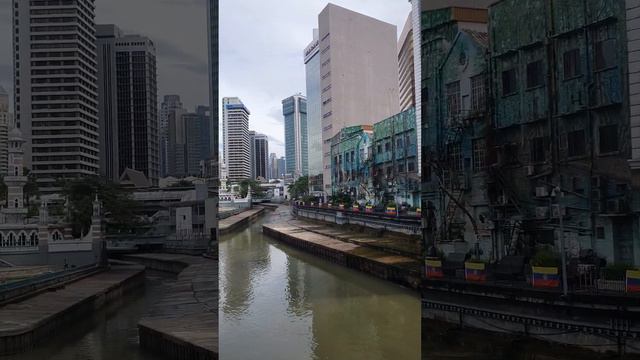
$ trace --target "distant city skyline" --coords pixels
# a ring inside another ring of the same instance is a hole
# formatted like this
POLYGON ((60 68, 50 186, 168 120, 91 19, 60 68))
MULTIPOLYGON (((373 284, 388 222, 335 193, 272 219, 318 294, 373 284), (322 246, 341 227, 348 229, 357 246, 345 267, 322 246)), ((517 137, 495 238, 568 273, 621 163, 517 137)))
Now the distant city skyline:
MULTIPOLYGON (((199 105, 209 105, 209 84, 202 79, 208 79, 208 51, 206 25, 206 1, 190 0, 137 0, 133 2, 125 0, 96 0, 96 24, 117 24, 125 33, 147 36, 155 43, 157 50, 158 80, 159 102, 165 94, 179 94, 186 108, 194 109, 199 105), (153 6, 153 17, 145 16, 153 6), (153 21, 139 21, 143 17, 153 21)), ((0 13, 0 83, 10 95, 11 103, 10 108, 13 113, 13 83, 11 6, 0 6, 0 13)))
MULTIPOLYGON (((318 15, 329 2, 322 0, 315 0, 302 2, 291 0, 282 0, 276 8, 268 3, 255 0, 247 0, 242 2, 222 2, 220 12, 226 15, 220 18, 220 97, 240 97, 252 113, 249 128, 268 136, 270 152, 276 153, 279 157, 285 155, 284 146, 284 122, 281 100, 293 94, 300 93, 306 96, 306 83, 303 51, 313 38, 313 29, 318 27, 318 15)), ((411 4, 407 1, 370 0, 365 2, 356 0, 337 0, 332 3, 395 25, 401 31, 411 9, 411 4)))

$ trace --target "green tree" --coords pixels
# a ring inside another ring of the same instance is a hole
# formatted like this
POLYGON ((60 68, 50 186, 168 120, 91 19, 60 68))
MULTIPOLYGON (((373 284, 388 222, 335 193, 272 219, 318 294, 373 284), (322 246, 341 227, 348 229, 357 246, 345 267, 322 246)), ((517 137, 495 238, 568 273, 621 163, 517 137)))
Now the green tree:
POLYGON ((289 185, 288 188, 291 199, 298 199, 308 194, 309 188, 309 180, 308 176, 302 176, 289 185))
POLYGON ((26 208, 31 208, 31 199, 35 198, 39 198, 40 194, 36 176, 29 169, 25 167, 23 170, 24 175, 27 176, 27 182, 23 189, 23 200, 26 208))
POLYGON ((59 184, 63 189, 63 193, 68 203, 69 208, 67 214, 68 220, 72 225, 73 231, 73 235, 77 237, 87 233, 90 229, 93 210, 93 202, 97 193, 99 199, 102 203, 108 230, 120 232, 132 230, 140 224, 138 217, 135 212, 140 205, 131 198, 128 192, 112 182, 111 182, 94 177, 80 180, 71 180, 63 181, 59 184))
POLYGON ((264 191, 260 185, 260 183, 255 180, 251 179, 245 179, 240 182, 240 184, 239 193, 242 198, 246 197, 248 192, 249 187, 251 187, 252 193, 253 197, 254 196, 260 197, 264 195, 264 191))

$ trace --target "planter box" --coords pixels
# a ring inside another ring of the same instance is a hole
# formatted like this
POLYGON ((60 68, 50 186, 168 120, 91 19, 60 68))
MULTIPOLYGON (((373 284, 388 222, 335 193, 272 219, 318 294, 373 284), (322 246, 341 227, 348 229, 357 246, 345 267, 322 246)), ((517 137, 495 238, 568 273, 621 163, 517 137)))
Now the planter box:
POLYGON ((640 270, 627 270, 626 275, 626 284, 625 289, 627 293, 636 293, 640 292, 640 270))
POLYGON ((533 288, 555 288, 559 287, 560 283, 559 272, 557 267, 541 267, 531 266, 532 272, 531 281, 533 288))
POLYGON ((425 261, 426 277, 429 278, 442 278, 443 276, 442 265, 442 261, 438 258, 427 258, 425 261))
POLYGON ((397 215, 397 211, 396 208, 391 207, 387 207, 386 210, 386 214, 389 215, 395 215, 393 216, 397 215))
POLYGON ((464 277, 466 281, 485 282, 486 280, 486 264, 482 263, 469 262, 465 262, 464 277))

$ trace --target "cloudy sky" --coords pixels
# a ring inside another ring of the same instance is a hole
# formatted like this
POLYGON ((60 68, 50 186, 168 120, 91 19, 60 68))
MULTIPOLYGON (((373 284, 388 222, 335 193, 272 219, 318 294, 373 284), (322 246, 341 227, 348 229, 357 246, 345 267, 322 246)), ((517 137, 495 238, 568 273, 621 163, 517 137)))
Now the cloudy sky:
MULTIPOLYGON (((305 76, 302 52, 311 40, 313 27, 317 27, 317 15, 328 3, 324 0, 220 0, 220 96, 239 96, 251 111, 250 129, 267 134, 270 138, 270 151, 284 155, 284 131, 281 110, 281 100, 297 92, 305 93, 305 76)), ((194 109, 196 105, 208 103, 208 86, 206 16, 206 0, 96 0, 96 22, 101 23, 114 23, 126 32, 148 36, 155 42, 157 50, 159 98, 167 94, 180 94, 187 109, 194 109)), ((396 25, 400 33, 410 9, 408 0, 333 0, 336 4, 396 25)), ((11 0, 0 0, 0 84, 10 91, 12 86, 11 41, 11 0)))
MULTIPOLYGON (((317 27, 317 16, 326 5, 327 0, 281 0, 275 1, 253 0, 220 0, 220 96, 238 96, 251 111, 250 124, 251 129, 268 135, 270 139, 270 152, 275 152, 279 155, 284 155, 284 132, 281 100, 298 92, 305 93, 305 72, 302 52, 312 39, 312 29, 317 27)), ((410 3, 406 0, 332 0, 334 4, 377 18, 397 26, 399 36, 410 10, 410 3)))

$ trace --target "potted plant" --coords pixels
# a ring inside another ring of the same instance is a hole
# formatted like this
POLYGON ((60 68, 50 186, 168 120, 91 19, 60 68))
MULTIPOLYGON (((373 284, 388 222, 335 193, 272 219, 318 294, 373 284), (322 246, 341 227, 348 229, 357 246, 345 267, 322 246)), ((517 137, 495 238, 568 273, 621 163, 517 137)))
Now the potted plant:
POLYGON ((553 251, 551 247, 544 247, 537 250, 530 262, 531 268, 531 283, 533 287, 548 288, 557 288, 559 285, 559 272, 558 267, 561 261, 559 255, 553 251))
POLYGON ((478 258, 472 258, 465 262, 465 280, 470 281, 485 282, 487 278, 487 262, 478 258))
POLYGON ((389 201, 391 202, 387 203, 386 209, 385 211, 387 215, 393 215, 393 216, 397 215, 397 206, 395 202, 393 201, 389 201))

